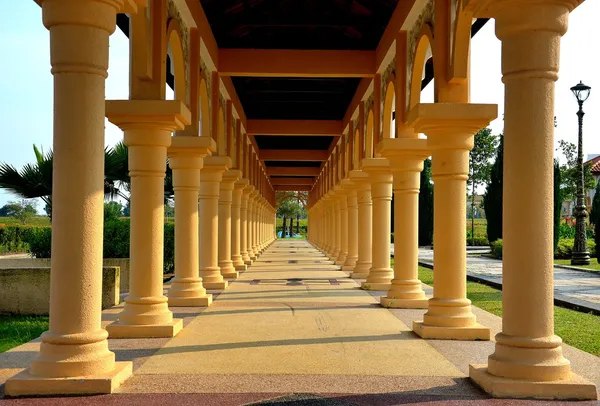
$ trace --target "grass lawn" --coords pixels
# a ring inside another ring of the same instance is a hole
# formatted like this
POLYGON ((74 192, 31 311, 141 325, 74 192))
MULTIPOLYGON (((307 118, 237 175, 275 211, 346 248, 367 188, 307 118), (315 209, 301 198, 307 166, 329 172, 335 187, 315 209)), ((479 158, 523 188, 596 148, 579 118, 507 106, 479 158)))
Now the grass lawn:
MULTIPOLYGON (((576 267, 583 268, 593 271, 600 271, 600 264, 599 264, 597 259, 592 257, 590 265, 576 265, 576 267)), ((554 263, 558 265, 564 265, 571 266, 571 260, 569 259, 556 259, 555 258, 554 263)))
MULTIPOLYGON (((595 355, 600 356, 600 317, 595 315, 580 312, 555 306, 555 333, 562 338, 565 343, 579 349, 595 355)), ((473 282, 467 282, 467 295, 474 305, 495 315, 502 316, 502 292, 489 286, 473 282)), ((419 277, 422 282, 431 286, 433 285, 433 271, 423 267, 419 267, 419 277)))
MULTIPOLYGON (((35 216, 26 223, 26 225, 35 226, 47 226, 51 225, 49 217, 45 216, 35 216)), ((0 226, 18 225, 22 225, 19 219, 11 217, 0 217, 0 226)))
POLYGON ((42 333, 48 329, 48 316, 16 316, 0 315, 0 353, 27 342, 40 336, 42 333))

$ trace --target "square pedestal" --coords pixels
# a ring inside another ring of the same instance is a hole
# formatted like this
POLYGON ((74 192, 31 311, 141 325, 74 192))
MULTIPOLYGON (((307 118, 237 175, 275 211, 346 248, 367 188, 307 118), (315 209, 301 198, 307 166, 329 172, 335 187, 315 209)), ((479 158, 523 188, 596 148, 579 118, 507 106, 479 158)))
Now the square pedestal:
POLYGON ((516 380, 495 376, 488 373, 487 365, 469 365, 469 376, 472 381, 493 397, 502 398, 527 398, 550 399, 563 399, 594 400, 598 399, 596 386, 592 383, 579 376, 573 374, 569 380, 559 381, 540 382, 516 380))
POLYGON ((168 307, 205 307, 209 306, 212 302, 212 294, 206 294, 205 296, 199 297, 168 297, 168 307))
POLYGON ((380 299, 382 307, 391 308, 419 309, 424 309, 428 308, 428 298, 420 299, 401 299, 397 298, 381 297, 380 299))
POLYGON ((413 321, 413 331, 422 338, 429 339, 463 340, 468 341, 472 341, 481 340, 486 341, 490 340, 490 329, 477 323, 473 326, 469 327, 442 327, 425 325, 422 321, 413 321))
POLYGON ((391 287, 391 282, 389 283, 369 283, 365 281, 366 282, 362 282, 361 287, 361 289, 365 290, 374 291, 388 291, 391 287))
POLYGON ((105 327, 109 334, 109 338, 168 338, 176 336, 183 329, 183 323, 182 319, 174 319, 171 323, 160 325, 135 325, 123 324, 118 321, 111 323, 105 327))
POLYGON ((231 279, 236 279, 239 277, 239 273, 236 271, 229 271, 231 272, 222 273, 222 275, 224 278, 231 279))
POLYGON ((247 271, 247 265, 245 264, 243 265, 235 265, 235 268, 237 272, 243 272, 247 271))
POLYGON ((368 273, 353 272, 350 274, 350 278, 355 279, 365 279, 368 277, 368 273))
POLYGON ((203 282, 203 285, 205 289, 216 290, 222 290, 228 287, 228 283, 227 281, 223 281, 221 282, 203 282))
POLYGON ((132 375, 132 362, 128 361, 126 362, 116 362, 114 370, 101 375, 97 375, 63 378, 46 378, 33 375, 27 369, 7 380, 5 384, 5 394, 8 396, 37 396, 60 395, 110 394, 126 380, 132 375))
POLYGON ((244 261, 247 266, 248 266, 252 265, 253 261, 251 260, 247 260, 245 261, 244 261))

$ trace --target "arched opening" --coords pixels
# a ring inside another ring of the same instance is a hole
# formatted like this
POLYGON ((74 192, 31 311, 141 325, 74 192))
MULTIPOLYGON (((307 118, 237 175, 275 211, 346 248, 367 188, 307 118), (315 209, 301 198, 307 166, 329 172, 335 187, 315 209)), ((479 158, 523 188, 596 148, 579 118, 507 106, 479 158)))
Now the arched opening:
MULTIPOLYGON (((425 77, 426 69, 432 70, 435 75, 432 50, 433 36, 430 27, 425 25, 416 47, 413 68, 411 74, 409 108, 409 110, 421 102, 421 92, 428 83, 423 83, 423 78, 425 77)), ((433 97, 431 101, 433 102, 435 98, 434 92, 432 93, 433 97)), ((433 85, 430 89, 433 89, 433 85)))
POLYGON ((169 92, 165 95, 167 99, 180 100, 187 104, 186 93, 185 66, 185 62, 183 54, 183 48, 181 39, 179 35, 179 23, 175 20, 170 20, 167 29, 167 47, 166 51, 167 55, 167 83, 173 80, 173 89, 174 93, 171 98, 169 92))
POLYGON ((224 115, 223 110, 220 106, 218 113, 217 134, 217 152, 218 156, 227 156, 228 151, 227 150, 227 143, 225 131, 224 115))
POLYGON ((360 158, 360 133, 358 129, 356 129, 354 136, 354 141, 353 146, 354 144, 353 153, 353 169, 357 169, 359 168, 360 158))
POLYGON ((209 102, 208 91, 206 81, 203 77, 200 82, 199 97, 200 95, 200 107, 199 122, 200 136, 206 137, 210 137, 210 119, 209 102))
POLYGON ((382 136, 384 139, 389 138, 396 138, 395 117, 395 80, 391 79, 388 83, 386 89, 383 112, 383 134, 382 136))
POLYGON ((374 119, 373 110, 371 109, 368 114, 367 119, 365 137, 364 154, 365 152, 364 158, 373 158, 374 134, 374 119))

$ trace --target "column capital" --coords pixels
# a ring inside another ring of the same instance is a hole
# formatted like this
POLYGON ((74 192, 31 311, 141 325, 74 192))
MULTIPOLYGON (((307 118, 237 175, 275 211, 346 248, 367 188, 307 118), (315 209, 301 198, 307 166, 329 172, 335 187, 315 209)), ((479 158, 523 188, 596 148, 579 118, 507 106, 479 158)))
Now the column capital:
POLYGON ((227 189, 233 190, 234 186, 235 183, 240 179, 241 175, 241 171, 234 169, 230 169, 223 173, 222 178, 222 186, 227 184, 227 189))
MULTIPOLYGON (((565 8, 570 12, 575 8, 581 4, 584 0, 557 0, 550 2, 544 2, 537 0, 469 0, 465 2, 464 8, 469 11, 473 12, 474 17, 491 17, 496 18, 505 12, 512 15, 511 19, 518 20, 527 19, 528 25, 523 25, 520 27, 527 30, 529 25, 533 29, 538 29, 539 22, 545 26, 547 21, 554 20, 553 23, 561 23, 549 15, 545 15, 536 12, 539 8, 552 7, 565 8)), ((564 29, 566 32, 566 24, 564 29)), ((561 35, 565 34, 562 31, 561 35)))
POLYGON ((381 148, 380 153, 390 162, 390 166, 393 172, 400 171, 406 171, 419 172, 423 170, 423 162, 431 153, 427 144, 427 139, 423 138, 396 138, 394 139, 384 139, 380 142, 381 148))
POLYGON ((392 174, 389 161, 384 158, 368 158, 363 160, 363 171, 367 173, 369 177, 371 183, 392 183, 392 174))
POLYGON ((214 140, 206 137, 197 137, 175 136, 171 138, 171 144, 167 150, 167 155, 169 158, 169 166, 174 170, 198 170, 203 168, 203 158, 211 153, 211 144, 214 144, 214 140))
POLYGON ((491 121, 497 117, 497 105, 493 104, 444 103, 420 103, 410 110, 407 117, 408 124, 417 132, 423 132, 428 136, 427 145, 430 150, 448 149, 453 150, 472 150, 474 134, 482 128, 486 127, 491 121))
POLYGON ((206 181, 217 182, 221 182, 223 174, 223 172, 227 171, 231 164, 231 160, 229 157, 211 156, 204 158, 204 166, 201 171, 201 183, 206 181))
POLYGON ((43 23, 46 28, 50 28, 57 25, 84 25, 96 27, 104 30, 110 33, 114 32, 116 26, 115 13, 126 13, 133 14, 137 13, 138 6, 145 6, 147 0, 91 0, 70 2, 51 0, 40 0, 43 12, 43 23))
MULTIPOLYGON (((186 125, 190 124, 191 118, 191 113, 184 103, 178 100, 106 100, 106 116, 110 122, 116 125, 123 130, 143 130, 147 129, 160 130, 171 133, 177 130, 182 130, 186 125)), ((154 145, 143 132, 129 134, 129 140, 132 144, 126 145, 154 145)), ((127 144, 128 134, 125 134, 125 139, 127 144)), ((165 145, 165 140, 161 142, 165 145)))
POLYGON ((234 184, 234 188, 237 190, 242 190, 243 195, 247 195, 247 193, 249 182, 247 179, 241 178, 234 184))

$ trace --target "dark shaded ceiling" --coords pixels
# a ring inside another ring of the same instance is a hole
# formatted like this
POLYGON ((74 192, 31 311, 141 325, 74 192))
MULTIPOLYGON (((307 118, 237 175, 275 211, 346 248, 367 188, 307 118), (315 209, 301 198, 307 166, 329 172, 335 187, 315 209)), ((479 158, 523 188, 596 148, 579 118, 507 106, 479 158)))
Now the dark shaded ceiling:
POLYGON ((265 165, 268 167, 317 167, 317 168, 321 166, 321 162, 315 161, 265 161, 265 165))
POLYGON ((332 136, 263 136, 257 135, 255 139, 259 149, 264 150, 270 149, 273 150, 288 149, 303 150, 327 150, 331 144, 334 137, 332 136))
POLYGON ((342 120, 345 113, 360 82, 360 78, 287 78, 247 77, 233 77, 232 81, 242 105, 248 119, 330 120, 342 120))
POLYGON ((330 50, 375 50, 397 4, 398 0, 200 0, 219 48, 293 49, 330 50))

